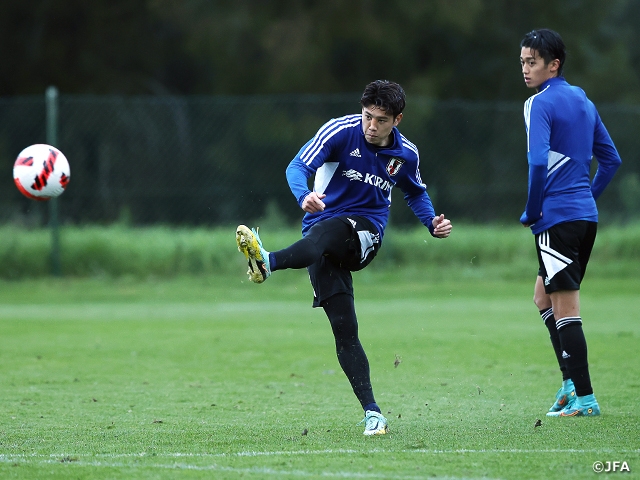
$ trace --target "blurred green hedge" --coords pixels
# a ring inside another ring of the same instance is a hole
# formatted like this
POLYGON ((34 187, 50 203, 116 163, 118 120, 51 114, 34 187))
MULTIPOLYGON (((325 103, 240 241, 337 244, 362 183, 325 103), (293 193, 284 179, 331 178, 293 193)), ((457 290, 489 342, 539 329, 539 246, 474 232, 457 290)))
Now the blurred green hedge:
MULTIPOLYGON (((241 275, 246 267, 243 256, 236 249, 234 227, 209 229, 179 228, 159 226, 139 228, 118 226, 65 226, 60 229, 61 263, 63 276, 83 277, 98 276, 171 277, 184 275, 241 275)), ((431 276, 440 272, 450 277, 453 271, 469 274, 488 272, 505 277, 534 276, 536 271, 534 240, 529 230, 518 226, 487 226, 455 225, 451 238, 445 240, 432 238, 424 227, 408 230, 391 227, 387 230, 382 249, 370 268, 380 270, 402 268, 419 272, 428 268, 431 276)), ((51 233, 46 229, 30 229, 8 225, 0 227, 0 278, 8 280, 49 276, 51 271, 51 233)), ((589 269, 603 275, 636 276, 640 273, 640 224, 601 227, 589 269)), ((299 228, 282 227, 262 229, 261 237, 267 250, 282 249, 300 238, 299 228)))

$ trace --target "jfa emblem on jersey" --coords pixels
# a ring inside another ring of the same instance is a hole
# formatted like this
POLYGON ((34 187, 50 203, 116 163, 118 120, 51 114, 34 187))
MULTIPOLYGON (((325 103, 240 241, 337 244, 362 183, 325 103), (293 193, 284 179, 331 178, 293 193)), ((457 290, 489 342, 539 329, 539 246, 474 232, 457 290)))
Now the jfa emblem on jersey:
POLYGON ((390 176, 394 176, 397 174, 404 162, 404 160, 394 157, 392 157, 386 167, 387 172, 390 176))

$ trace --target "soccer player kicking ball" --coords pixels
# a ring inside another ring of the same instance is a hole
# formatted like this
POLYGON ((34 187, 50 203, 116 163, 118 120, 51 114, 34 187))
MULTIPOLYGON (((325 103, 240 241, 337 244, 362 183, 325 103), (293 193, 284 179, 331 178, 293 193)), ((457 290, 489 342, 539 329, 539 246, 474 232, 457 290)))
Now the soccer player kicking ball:
POLYGON ((527 205, 520 221, 525 227, 530 227, 535 237, 539 269, 534 291, 534 301, 549 331, 551 341, 564 379, 547 416, 595 416, 601 413, 592 389, 587 358, 587 347, 580 314, 579 290, 596 237, 598 215, 596 200, 611 180, 621 163, 619 155, 593 104, 581 89, 567 83, 562 74, 566 55, 564 43, 558 33, 547 29, 530 31, 521 42, 520 58, 525 85, 538 91, 525 102, 524 115, 527 134, 529 174, 527 205), (598 168, 592 183, 589 176, 592 156, 598 161, 598 168))
POLYGON ((308 268, 314 295, 313 306, 323 308, 330 322, 335 339, 338 360, 364 410, 365 435, 382 435, 388 432, 387 422, 375 400, 371 384, 368 359, 359 340, 351 272, 363 269, 373 260, 381 246, 388 219, 392 187, 400 187, 409 206, 434 237, 447 238, 452 230, 451 222, 442 215, 437 215, 420 177, 418 148, 397 130, 405 104, 405 94, 401 86, 393 82, 378 80, 367 85, 361 98, 361 113, 330 120, 301 149, 288 166, 286 176, 291 190, 305 214, 302 223, 302 239, 283 250, 269 252, 263 248, 257 229, 252 230, 243 225, 238 226, 236 234, 237 246, 249 261, 249 277, 252 282, 262 283, 276 270, 308 268), (313 189, 309 189, 308 180, 315 175, 313 189))

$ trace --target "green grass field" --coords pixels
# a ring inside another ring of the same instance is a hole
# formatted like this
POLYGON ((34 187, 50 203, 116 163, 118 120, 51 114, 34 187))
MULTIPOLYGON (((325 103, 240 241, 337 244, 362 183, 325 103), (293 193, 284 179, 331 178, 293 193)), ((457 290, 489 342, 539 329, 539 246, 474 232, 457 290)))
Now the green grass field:
POLYGON ((598 418, 546 419, 545 414, 561 381, 546 331, 532 302, 532 281, 444 276, 435 269, 425 272, 364 271, 355 275, 356 301, 362 340, 371 364, 374 393, 390 423, 390 435, 368 439, 362 435, 361 410, 335 358, 333 339, 323 311, 310 308, 310 290, 305 272, 279 272, 262 286, 250 285, 243 276, 199 277, 141 281, 132 279, 44 279, 0 283, 0 478, 305 478, 423 479, 498 478, 592 478, 594 461, 626 461, 631 471, 606 477, 640 478, 640 322, 640 278, 608 279, 587 278, 581 295, 594 388, 604 414, 598 418))

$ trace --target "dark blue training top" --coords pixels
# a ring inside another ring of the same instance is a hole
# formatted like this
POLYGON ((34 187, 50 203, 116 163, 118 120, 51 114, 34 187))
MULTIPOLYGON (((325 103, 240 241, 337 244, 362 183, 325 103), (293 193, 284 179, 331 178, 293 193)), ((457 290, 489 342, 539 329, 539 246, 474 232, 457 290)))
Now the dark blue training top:
POLYGON ((288 166, 286 174, 289 185, 300 206, 307 195, 311 193, 307 180, 315 174, 313 190, 319 194, 326 194, 325 209, 321 212, 305 214, 302 223, 302 234, 306 234, 310 227, 319 221, 341 215, 357 215, 365 217, 377 226, 382 237, 388 220, 392 188, 397 185, 403 191, 405 200, 422 223, 433 233, 432 221, 435 215, 433 206, 420 177, 418 148, 402 135, 395 126, 392 132, 393 142, 385 147, 378 147, 369 143, 364 137, 361 114, 354 114, 331 120, 324 125, 311 140, 304 145, 288 166))
POLYGON ((568 84, 563 77, 552 77, 539 87, 539 92, 528 99, 524 105, 524 117, 527 134, 529 172, 528 199, 525 210, 520 220, 524 224, 529 224, 534 234, 544 231, 556 224, 576 220, 598 221, 598 214, 595 201, 609 183, 621 163, 620 157, 594 105, 581 88, 568 84), (599 164, 592 183, 590 177, 590 168, 593 155, 599 164))

